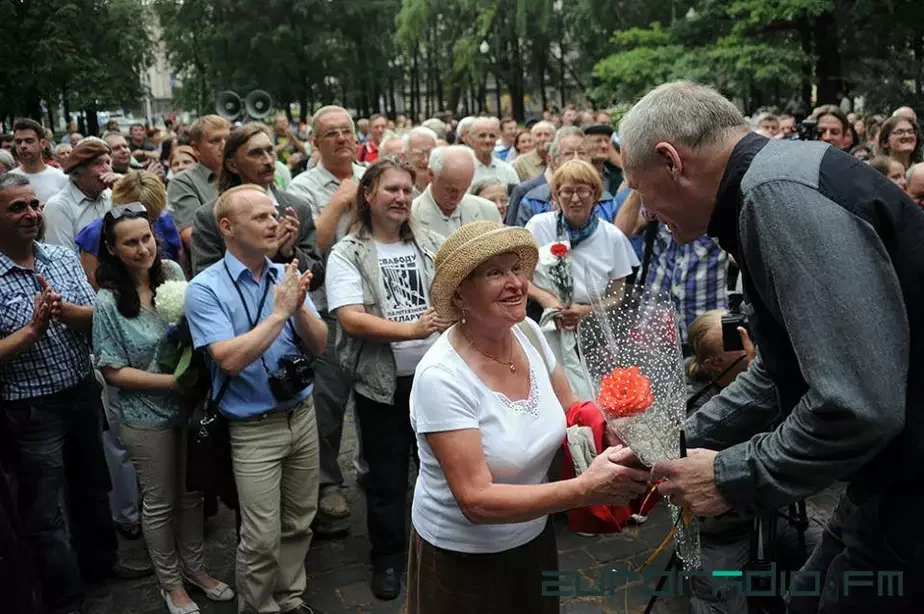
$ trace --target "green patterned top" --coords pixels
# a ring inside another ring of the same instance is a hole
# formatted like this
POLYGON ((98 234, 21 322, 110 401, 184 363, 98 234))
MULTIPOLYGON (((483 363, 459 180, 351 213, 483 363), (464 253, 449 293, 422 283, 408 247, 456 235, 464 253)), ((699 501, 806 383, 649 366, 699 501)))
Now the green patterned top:
MULTIPOLYGON (((93 319, 93 348, 96 367, 130 367, 154 373, 163 373, 158 365, 162 344, 169 326, 163 317, 155 311, 143 306, 136 318, 126 318, 118 311, 114 294, 110 290, 104 289, 97 294, 93 319)), ((134 428, 155 430, 177 426, 183 421, 182 400, 176 393, 168 392, 141 391, 118 389, 118 405, 122 415, 122 423, 134 428)), ((163 260, 167 279, 184 280, 184 275, 178 264, 169 260, 163 260)))

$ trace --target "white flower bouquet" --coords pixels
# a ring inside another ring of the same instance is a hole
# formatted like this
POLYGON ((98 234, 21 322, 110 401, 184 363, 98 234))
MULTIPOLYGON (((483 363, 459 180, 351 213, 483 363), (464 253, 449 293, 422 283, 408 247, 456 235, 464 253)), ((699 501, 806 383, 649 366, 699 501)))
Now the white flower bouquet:
MULTIPOLYGON (((643 294, 633 287, 623 295, 622 289, 611 285, 604 297, 593 300, 593 312, 583 318, 578 330, 578 340, 582 365, 594 389, 597 405, 622 441, 633 450, 640 461, 650 467, 656 462, 678 458, 681 454, 680 429, 686 414, 686 388, 682 357, 673 305, 667 294, 656 296, 643 294)), ((671 506, 676 528, 675 543, 678 555, 688 570, 699 568, 700 563, 699 533, 696 518, 687 510, 671 506)))
POLYGON ((155 309, 169 325, 166 335, 160 350, 158 364, 165 373, 173 373, 178 383, 186 389, 192 389, 198 382, 199 367, 193 347, 191 336, 184 311, 185 295, 189 282, 177 280, 169 280, 157 287, 155 297, 155 309))

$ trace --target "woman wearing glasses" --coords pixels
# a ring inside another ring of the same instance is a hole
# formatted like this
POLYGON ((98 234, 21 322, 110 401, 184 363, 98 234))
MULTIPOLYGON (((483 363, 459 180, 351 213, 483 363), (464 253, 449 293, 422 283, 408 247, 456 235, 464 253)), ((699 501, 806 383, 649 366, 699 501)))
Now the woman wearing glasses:
POLYGON ((900 116, 895 116, 885 121, 882 126, 878 137, 879 153, 887 156, 891 159, 901 164, 906 171, 911 165, 922 161, 922 154, 918 137, 918 129, 916 121, 900 116))
MULTIPOLYGON (((166 190, 163 183, 156 174, 146 171, 130 171, 113 185, 111 200, 113 205, 122 205, 138 201, 146 208, 148 217, 152 220, 154 232, 159 247, 166 258, 182 264, 185 257, 180 237, 172 216, 166 209, 166 190)), ((99 262, 98 251, 103 223, 103 218, 95 220, 80 230, 75 239, 80 252, 81 262, 91 284, 97 290, 96 273, 99 262)))
POLYGON ((593 166, 583 160, 572 160, 561 165, 554 174, 550 186, 555 210, 533 216, 526 225, 539 245, 540 257, 528 294, 544 308, 541 324, 558 362, 562 364, 574 392, 582 400, 593 399, 593 391, 584 374, 577 352, 576 328, 580 319, 591 311, 590 303, 595 296, 602 296, 607 288, 613 290, 613 282, 621 283, 639 263, 630 242, 618 228, 599 216, 595 210, 603 190, 601 178, 593 166))
POLYGON ((207 574, 203 562, 201 494, 187 492, 185 485, 185 446, 182 389, 171 374, 161 372, 157 361, 169 325, 156 309, 158 287, 167 280, 184 280, 183 272, 176 262, 161 259, 152 222, 145 206, 136 202, 125 205, 116 205, 102 218, 101 237, 98 248, 99 262, 96 278, 101 289, 96 298, 93 322, 93 343, 95 362, 107 383, 120 389, 121 436, 134 466, 142 488, 142 527, 164 600, 171 614, 191 614, 200 611, 185 590, 183 580, 198 587, 211 599, 223 602, 234 598, 233 590, 207 574))

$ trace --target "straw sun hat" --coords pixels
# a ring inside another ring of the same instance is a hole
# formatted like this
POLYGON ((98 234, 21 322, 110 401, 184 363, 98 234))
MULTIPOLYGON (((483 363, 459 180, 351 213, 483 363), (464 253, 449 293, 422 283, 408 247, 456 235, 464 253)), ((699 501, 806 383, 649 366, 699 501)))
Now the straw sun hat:
POLYGON ((506 253, 517 253, 530 279, 538 261, 538 246, 530 232, 521 227, 508 227, 496 222, 484 220, 466 224, 453 233, 445 242, 436 254, 434 279, 431 285, 430 294, 432 304, 440 316, 454 321, 460 319, 460 314, 453 302, 453 294, 461 282, 480 265, 492 257, 506 253))

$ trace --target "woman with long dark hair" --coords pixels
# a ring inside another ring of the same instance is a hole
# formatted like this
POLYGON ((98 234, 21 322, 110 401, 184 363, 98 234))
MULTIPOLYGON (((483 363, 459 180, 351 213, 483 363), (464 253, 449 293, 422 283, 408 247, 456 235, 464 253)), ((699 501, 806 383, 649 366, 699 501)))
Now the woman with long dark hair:
POLYGON ((183 580, 198 587, 211 599, 222 602, 233 599, 234 593, 227 585, 209 576, 203 565, 201 494, 187 492, 185 485, 185 451, 183 390, 172 374, 162 372, 158 363, 169 324, 157 310, 157 290, 167 280, 184 281, 183 272, 176 262, 161 259, 148 211, 140 202, 115 206, 104 216, 98 253, 99 266, 95 276, 101 290, 96 298, 93 322, 93 342, 95 361, 107 383, 120 389, 120 405, 122 413, 121 436, 134 466, 142 488, 142 526, 163 598, 171 614, 191 614, 200 611, 185 590, 183 580))
POLYGON ((434 273, 432 258, 444 239, 428 230, 416 229, 410 224, 411 198, 415 172, 408 164, 394 157, 381 158, 367 169, 357 189, 353 220, 348 234, 335 245, 328 262, 327 291, 329 310, 337 317, 347 340, 338 352, 342 364, 353 373, 355 404, 363 455, 370 468, 366 481, 367 518, 373 568, 372 594, 383 601, 396 598, 400 591, 400 575, 406 559, 406 517, 409 461, 416 456, 408 406, 415 366, 448 324, 430 308, 428 288, 434 273))

